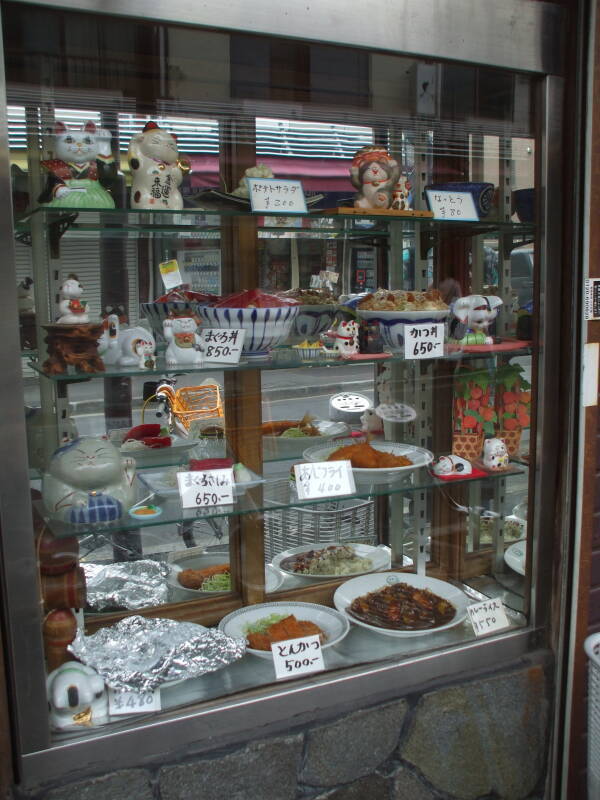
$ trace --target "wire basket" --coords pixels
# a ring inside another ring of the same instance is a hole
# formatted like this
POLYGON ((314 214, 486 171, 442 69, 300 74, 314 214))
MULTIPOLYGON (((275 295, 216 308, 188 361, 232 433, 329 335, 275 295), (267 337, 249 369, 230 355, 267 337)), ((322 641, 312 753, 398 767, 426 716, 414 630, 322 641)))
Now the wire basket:
POLYGON ((172 413, 187 430, 193 421, 217 417, 223 417, 223 408, 219 384, 205 384, 194 387, 182 387, 175 392, 172 408, 172 413))
POLYGON ((584 643, 585 651, 589 659, 588 672, 588 762, 587 766, 588 784, 588 798, 600 798, 600 632, 587 637, 584 643))
POLYGON ((376 544, 374 509, 373 501, 357 499, 340 499, 323 503, 284 508, 264 513, 265 560, 269 563, 276 554, 293 547, 304 545, 312 546, 315 542, 376 544))

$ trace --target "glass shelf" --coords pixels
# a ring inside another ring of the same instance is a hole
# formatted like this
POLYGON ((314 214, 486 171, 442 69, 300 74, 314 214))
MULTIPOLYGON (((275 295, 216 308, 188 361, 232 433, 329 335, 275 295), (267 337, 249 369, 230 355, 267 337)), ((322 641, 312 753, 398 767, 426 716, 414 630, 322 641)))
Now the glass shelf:
MULTIPOLYGON (((155 370, 146 370, 135 367, 108 366, 105 372, 94 373, 68 372, 50 375, 44 372, 40 361, 31 361, 27 364, 43 377, 56 382, 77 382, 100 378, 136 377, 159 378, 167 374, 186 374, 220 372, 220 373, 250 370, 308 369, 325 367, 340 368, 354 367, 367 364, 383 364, 393 362, 416 363, 397 353, 383 358, 379 355, 369 356, 365 355, 358 359, 324 359, 307 361, 295 360, 277 355, 274 359, 270 357, 243 359, 236 365, 229 365, 216 362, 198 366, 183 365, 169 366, 159 356, 155 370)), ((485 359, 501 356, 516 356, 531 355, 532 350, 529 345, 517 349, 513 348, 504 350, 492 349, 475 352, 451 351, 444 356, 433 359, 419 359, 423 361, 456 362, 467 360, 485 359)))
POLYGON ((192 523, 197 520, 206 520, 264 512, 276 513, 288 508, 314 508, 321 505, 336 503, 341 500, 385 498, 408 493, 439 488, 448 491, 452 486, 472 483, 492 485, 496 482, 524 474, 526 469, 511 463, 509 470, 488 474, 484 477, 457 479, 450 482, 440 480, 431 475, 425 467, 414 470, 404 477, 389 482, 374 484, 358 484, 355 494, 342 497, 305 501, 298 500, 295 490, 287 478, 287 471, 275 478, 266 480, 258 486, 247 490, 230 505, 217 506, 198 509, 183 509, 177 492, 167 496, 148 495, 148 486, 138 483, 138 502, 151 503, 161 507, 162 513, 158 516, 141 520, 125 515, 117 522, 84 526, 74 526, 64 522, 49 519, 41 501, 35 501, 34 506, 55 535, 60 538, 72 536, 86 536, 91 533, 102 534, 115 534, 121 532, 137 532, 144 528, 181 523, 192 523))

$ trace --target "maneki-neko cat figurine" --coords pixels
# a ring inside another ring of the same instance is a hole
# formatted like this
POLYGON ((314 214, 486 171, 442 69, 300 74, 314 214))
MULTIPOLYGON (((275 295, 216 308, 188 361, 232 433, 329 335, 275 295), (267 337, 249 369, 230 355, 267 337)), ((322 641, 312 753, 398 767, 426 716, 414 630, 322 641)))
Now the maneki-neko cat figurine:
POLYGON ((400 176, 400 167, 397 161, 389 155, 383 147, 377 146, 367 146, 358 151, 353 158, 350 173, 351 182, 358 191, 354 201, 354 207, 362 209, 389 209, 392 204, 393 191, 400 176))
POLYGON ((116 168, 110 145, 110 132, 97 127, 93 122, 87 121, 81 129, 68 128, 63 122, 57 121, 53 130, 54 143, 52 149, 54 158, 42 161, 41 165, 47 174, 46 186, 39 198, 40 203, 54 207, 81 208, 114 208, 115 204, 112 197, 102 184, 102 180, 107 180, 116 168))
POLYGON ((83 289, 76 274, 71 273, 63 283, 60 288, 60 300, 58 306, 60 315, 56 322, 59 324, 80 324, 89 322, 89 316, 87 312, 87 302, 80 299, 83 293, 83 289))
POLYGON ((179 317, 170 317, 164 320, 163 325, 164 336, 168 344, 165 355, 167 365, 185 364, 190 365, 201 365, 203 360, 200 348, 202 338, 197 334, 198 322, 194 316, 181 316, 179 317))
POLYGON ((190 171, 190 163, 179 156, 176 136, 161 128, 154 122, 150 121, 145 126, 142 132, 134 136, 129 144, 128 161, 133 180, 131 190, 131 207, 152 210, 181 210, 183 206, 183 199, 179 188, 185 175, 190 171))

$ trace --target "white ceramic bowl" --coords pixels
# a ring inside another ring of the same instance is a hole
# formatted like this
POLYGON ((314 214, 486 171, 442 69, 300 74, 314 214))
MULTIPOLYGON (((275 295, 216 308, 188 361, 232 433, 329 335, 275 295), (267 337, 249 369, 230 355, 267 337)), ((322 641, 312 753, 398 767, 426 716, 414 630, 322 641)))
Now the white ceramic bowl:
POLYGON ((335 317, 337 306, 332 304, 324 305, 301 305, 297 316, 294 321, 293 330, 294 335, 303 338, 311 338, 319 335, 330 328, 335 317))
POLYGON ((379 322, 380 333, 385 345, 389 350, 397 352, 404 352, 404 329, 406 324, 418 323, 423 324, 441 322, 450 314, 450 310, 402 311, 378 311, 362 310, 357 308, 357 313, 363 319, 379 322))
MULTIPOLYGON (((216 553, 196 555, 187 558, 183 556, 170 564, 170 572, 167 578, 167 583, 169 587, 171 602, 175 602, 201 598, 223 593, 219 592, 209 592, 185 587, 180 584, 177 577, 178 573, 185 569, 202 569, 224 563, 229 563, 229 553, 216 553)), ((270 565, 265 565, 265 589, 267 593, 275 592, 283 584, 284 576, 281 572, 270 565)))
MULTIPOLYGON (((350 628, 347 617, 338 611, 318 604, 291 601, 287 602, 282 601, 254 605, 239 609, 226 616, 220 621, 218 628, 227 635, 238 638, 244 638, 246 634, 245 630, 246 626, 274 613, 289 615, 293 614, 298 620, 303 620, 312 622, 320 627, 326 635, 326 641, 321 648, 325 650, 339 643, 347 634, 350 628)), ((248 653, 267 659, 272 659, 272 652, 246 648, 248 653)))
POLYGON ((248 355, 266 356, 270 349, 285 342, 290 334, 300 306, 287 306, 268 308, 239 308, 199 306, 198 311, 206 327, 225 329, 245 329, 243 352, 248 355))

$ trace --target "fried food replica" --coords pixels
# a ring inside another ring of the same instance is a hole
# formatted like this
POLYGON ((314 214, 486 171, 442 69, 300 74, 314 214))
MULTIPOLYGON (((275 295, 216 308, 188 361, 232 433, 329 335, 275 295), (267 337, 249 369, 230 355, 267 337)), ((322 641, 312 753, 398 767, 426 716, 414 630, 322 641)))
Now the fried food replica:
POLYGON ((262 435, 279 436, 290 428, 298 428, 305 436, 316 436, 320 435, 318 428, 312 424, 314 417, 308 413, 300 420, 286 420, 274 421, 262 423, 262 435))
POLYGON ((346 611, 352 617, 373 626, 396 630, 423 630, 439 627, 451 621, 455 615, 456 609, 450 602, 426 589, 418 588, 405 583, 396 583, 354 599, 346 611))
POLYGON ((391 468, 411 465, 413 462, 405 456, 396 456, 392 454, 378 450, 367 443, 358 443, 344 446, 336 450, 328 457, 327 461, 347 460, 351 461, 352 467, 359 468, 373 469, 378 468, 391 468))
POLYGON ((294 614, 274 623, 267 628, 264 633, 247 633, 248 646, 253 649, 262 650, 271 650, 271 643, 312 635, 320 635, 321 644, 325 642, 326 636, 320 627, 309 621, 297 620, 294 614))
POLYGON ((378 289, 359 302, 358 306, 361 310, 382 311, 401 311, 447 310, 448 306, 444 302, 439 290, 433 289, 426 291, 411 291, 378 289))
POLYGON ((230 566, 228 562, 223 564, 216 565, 202 569, 185 569, 178 573, 177 577, 180 584, 186 588, 193 589, 200 589, 205 580, 216 575, 230 572, 230 566))

